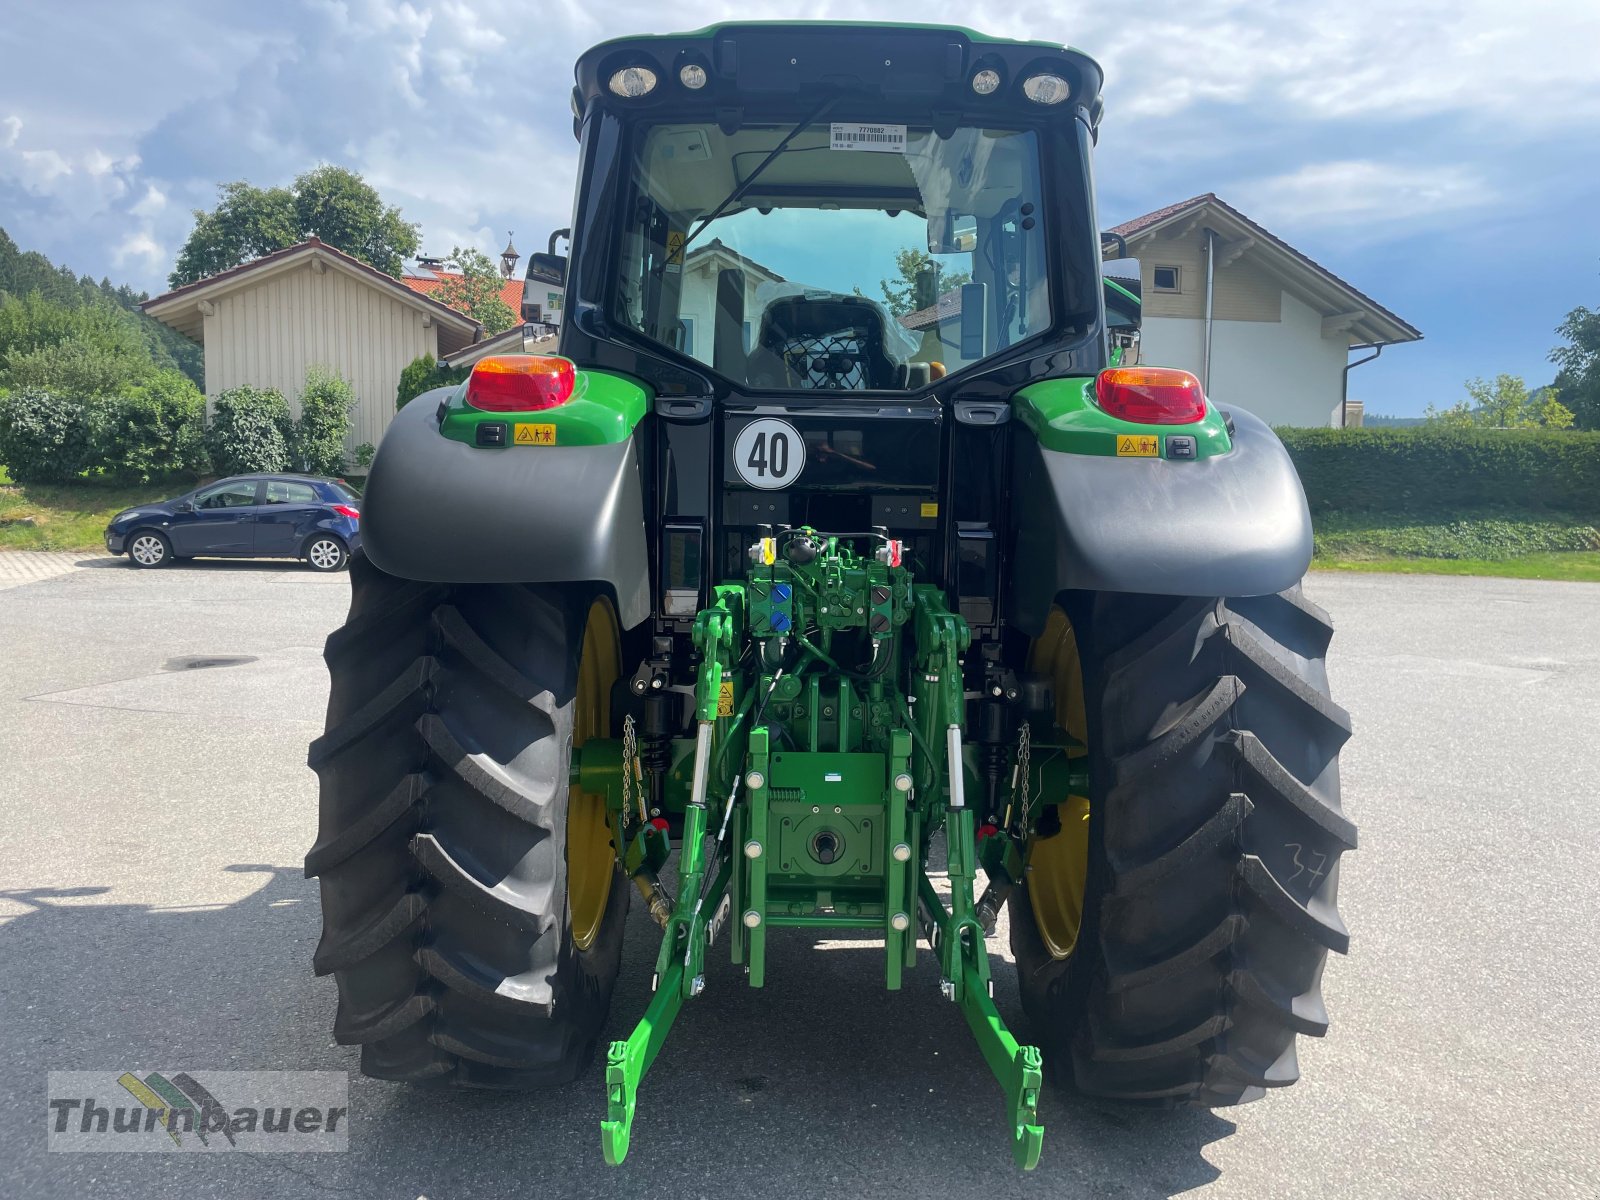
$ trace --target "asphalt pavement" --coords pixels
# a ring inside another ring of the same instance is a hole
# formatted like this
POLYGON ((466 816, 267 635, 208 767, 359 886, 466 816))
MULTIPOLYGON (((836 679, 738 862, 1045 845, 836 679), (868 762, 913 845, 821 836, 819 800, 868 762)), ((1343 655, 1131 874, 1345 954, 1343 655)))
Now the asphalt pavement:
MULTIPOLYGON (((320 643, 341 622, 349 585, 290 564, 198 563, 139 573, 119 561, 86 557, 0 592, 0 1197, 482 1197, 903 1196, 1600 1197, 1600 1127, 1592 1098, 1600 1070, 1599 753, 1600 585, 1414 576, 1317 575, 1307 592, 1335 615, 1331 682, 1357 725, 1343 765, 1346 808, 1361 825, 1361 848, 1344 862, 1341 899, 1353 951, 1327 968, 1328 1038, 1301 1041, 1302 1082, 1257 1104, 1223 1112, 1128 1110, 1049 1093, 1043 1163, 1028 1176, 1011 1168, 1000 1095, 925 957, 900 994, 883 993, 871 944, 775 937, 764 991, 751 991, 720 958, 643 1086, 630 1160, 614 1170, 600 1160, 601 1069, 557 1092, 523 1095, 429 1093, 355 1076, 357 1053, 330 1040, 335 987, 309 970, 319 928, 316 888, 299 866, 315 834, 315 780, 303 763, 327 694, 320 643), (335 1154, 64 1154, 45 1151, 47 1071, 351 1070, 349 1151, 335 1154)), ((647 1002, 655 929, 635 903, 608 1037, 625 1035, 647 1002)), ((996 1003, 1025 1035, 1010 966, 999 965, 996 1003)))

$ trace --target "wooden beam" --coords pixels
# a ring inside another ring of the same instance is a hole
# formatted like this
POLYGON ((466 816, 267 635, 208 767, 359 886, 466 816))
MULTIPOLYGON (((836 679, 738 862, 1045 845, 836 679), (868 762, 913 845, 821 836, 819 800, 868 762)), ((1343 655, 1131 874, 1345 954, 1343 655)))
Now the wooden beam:
POLYGON ((1352 325, 1368 316, 1365 310, 1353 310, 1353 311, 1337 314, 1323 318, 1321 325, 1321 333, 1324 338, 1349 330, 1352 325))

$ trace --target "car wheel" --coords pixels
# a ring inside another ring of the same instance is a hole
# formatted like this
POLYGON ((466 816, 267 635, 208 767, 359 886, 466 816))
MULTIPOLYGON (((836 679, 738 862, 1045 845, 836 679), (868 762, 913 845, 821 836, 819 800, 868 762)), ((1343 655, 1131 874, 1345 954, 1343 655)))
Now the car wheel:
POLYGON ((304 558, 313 569, 322 572, 334 572, 344 568, 348 559, 348 554, 343 542, 333 536, 322 536, 314 539, 307 545, 304 558))
POLYGON ((128 545, 127 554, 131 564, 139 568, 154 568, 168 566, 173 560, 170 543, 164 535, 152 530, 141 530, 132 537, 128 545))

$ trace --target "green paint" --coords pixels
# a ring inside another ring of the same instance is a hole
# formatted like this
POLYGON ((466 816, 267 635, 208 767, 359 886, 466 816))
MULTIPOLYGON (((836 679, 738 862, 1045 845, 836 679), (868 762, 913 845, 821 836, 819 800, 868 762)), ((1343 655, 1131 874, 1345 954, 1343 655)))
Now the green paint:
POLYGON ((1108 277, 1103 280, 1106 287, 1119 294, 1137 308, 1142 308, 1142 300, 1113 279, 1108 277))
POLYGON ((651 396, 642 386, 624 377, 598 371, 578 369, 573 395, 564 405, 535 412, 486 412, 471 407, 465 400, 470 380, 456 388, 447 401, 441 428, 443 436, 477 447, 477 427, 484 422, 500 422, 509 426, 506 447, 479 447, 490 451, 510 449, 522 452, 536 452, 542 445, 515 445, 512 441, 516 424, 554 426, 555 446, 590 446, 625 442, 647 410, 651 396))
POLYGON ((1159 439, 1160 457, 1167 458, 1165 438, 1175 434, 1195 437, 1198 461, 1230 451, 1232 445, 1220 412, 1208 402, 1206 415, 1201 421, 1186 425, 1145 425, 1121 420, 1102 410, 1094 399, 1094 378, 1068 378, 1040 382, 1019 390, 1013 402, 1013 412, 1047 449, 1086 455, 1116 457, 1119 436, 1153 436, 1159 439))
MULTIPOLYGON (((962 661, 971 633, 937 587, 919 583, 888 553, 859 554, 847 540, 802 528, 756 544, 744 578, 723 583, 694 621, 696 745, 671 768, 669 794, 686 795, 678 888, 656 961, 656 993, 636 1030, 611 1046, 606 1075, 607 1115, 601 1125, 605 1158, 616 1165, 628 1154, 639 1087, 685 1002, 697 996, 711 940, 726 938, 751 987, 764 987, 768 930, 864 930, 883 935, 885 988, 897 991, 915 957, 920 907, 931 917, 944 992, 958 1004, 1005 1096, 1014 1160, 1025 1169, 1037 1164, 1043 1132, 1037 1114, 1042 1064, 1038 1049, 1018 1044, 989 1000, 989 959, 974 900, 978 861, 973 806, 955 800, 947 774, 949 730, 965 723, 962 661), (946 829, 949 908, 936 896, 927 872, 929 839, 941 825, 946 829), (686 783, 697 772, 708 781, 701 800, 686 783)), ((576 756, 573 781, 611 798, 613 810, 626 772, 610 742, 590 740, 576 756)), ((634 870, 649 857, 642 811, 615 814, 625 867, 634 870)), ((1019 876, 1025 831, 1022 819, 987 842, 1004 844, 1019 876)), ((1042 787, 1052 754, 1037 758, 1042 787)), ((1081 783, 1061 761, 1055 777, 1081 783)))

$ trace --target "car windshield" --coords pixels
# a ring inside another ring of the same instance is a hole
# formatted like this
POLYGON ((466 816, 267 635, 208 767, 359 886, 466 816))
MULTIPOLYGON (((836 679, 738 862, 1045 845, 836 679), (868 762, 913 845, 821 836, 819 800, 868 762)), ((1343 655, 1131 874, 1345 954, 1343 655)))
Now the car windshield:
POLYGON ((752 125, 727 135, 714 125, 677 124, 648 126, 637 139, 613 315, 642 336, 699 360, 738 383, 755 389, 912 390, 1046 330, 1051 322, 1037 138, 1027 131, 959 127, 946 138, 926 128, 831 122, 806 126, 752 125))

